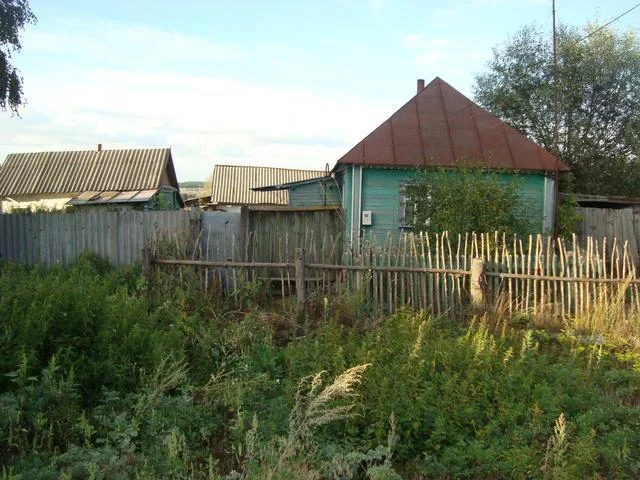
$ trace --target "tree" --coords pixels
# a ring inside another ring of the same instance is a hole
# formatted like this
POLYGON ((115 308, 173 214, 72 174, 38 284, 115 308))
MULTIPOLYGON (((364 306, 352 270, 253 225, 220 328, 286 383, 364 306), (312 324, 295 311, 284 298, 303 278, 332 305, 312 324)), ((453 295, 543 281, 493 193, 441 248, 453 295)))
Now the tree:
POLYGON ((489 170, 461 167, 454 170, 419 171, 416 183, 405 186, 405 223, 417 230, 448 231, 453 234, 472 232, 492 232, 496 231, 521 235, 533 233, 533 229, 527 220, 526 212, 518 193, 518 182, 501 179, 495 170, 489 170))
MULTIPOLYGON (((581 29, 563 26, 559 28, 557 39, 558 63, 558 157, 572 168, 574 182, 563 185, 564 190, 575 189, 578 193, 640 196, 640 40, 634 31, 619 32, 611 28, 598 29, 589 23, 581 29)), ((555 96, 551 39, 537 28, 530 26, 522 29, 502 47, 493 49, 493 59, 488 63, 489 72, 477 75, 474 90, 477 102, 552 152, 556 152, 554 141, 555 112, 554 107, 555 96)))
POLYGON ((206 178, 203 184, 199 193, 200 198, 201 197, 210 196, 213 194, 213 174, 209 174, 206 178))
POLYGON ((36 18, 30 8, 27 0, 0 0, 0 110, 5 111, 9 108, 16 115, 18 109, 24 102, 22 86, 23 80, 19 72, 10 62, 12 53, 21 50, 19 34, 28 23, 35 23, 36 18))

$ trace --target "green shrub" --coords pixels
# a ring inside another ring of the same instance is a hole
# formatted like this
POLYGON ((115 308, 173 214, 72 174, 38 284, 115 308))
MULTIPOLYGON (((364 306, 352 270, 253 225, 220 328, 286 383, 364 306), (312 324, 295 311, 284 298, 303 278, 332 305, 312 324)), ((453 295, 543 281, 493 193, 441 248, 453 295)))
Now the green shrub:
POLYGON ((244 312, 225 308, 198 288, 195 277, 158 275, 148 287, 135 270, 118 272, 99 259, 86 255, 69 269, 48 271, 0 265, 0 458, 7 478, 149 479, 276 478, 389 479, 406 478, 639 478, 640 466, 640 356, 628 347, 586 343, 573 337, 540 331, 508 329, 495 333, 483 320, 470 323, 406 311, 384 318, 363 317, 361 298, 321 300, 302 325, 286 315, 254 309, 244 312), (348 396, 349 415, 343 415, 344 399, 329 396, 320 409, 333 414, 327 423, 307 413, 330 383, 353 365, 369 365, 355 396, 348 396))
POLYGON ((103 388, 129 390, 135 387, 139 370, 143 368, 153 368, 162 355, 174 351, 180 352, 183 348, 181 334, 173 327, 177 309, 171 307, 150 311, 148 301, 136 291, 135 277, 128 272, 120 273, 113 270, 108 263, 92 255, 84 255, 67 271, 55 269, 49 272, 38 269, 31 270, 7 264, 0 266, 0 316, 3 320, 0 332, 0 388, 9 389, 8 379, 4 374, 14 370, 25 358, 30 372, 39 372, 55 355, 59 366, 65 370, 72 370, 84 403, 90 405, 103 388))
POLYGON ((396 415, 398 440, 394 459, 411 473, 429 478, 488 478, 537 477, 544 462, 547 445, 557 418, 563 413, 567 420, 566 468, 581 474, 570 478, 584 478, 596 472, 606 478, 633 478, 640 470, 640 450, 623 447, 640 441, 640 409, 618 406, 640 383, 640 374, 628 371, 621 383, 614 386, 609 377, 624 367, 604 352, 599 362, 594 363, 588 353, 573 351, 571 347, 534 332, 513 332, 498 338, 480 323, 467 328, 404 312, 389 318, 380 329, 355 335, 347 329, 333 325, 320 330, 313 338, 291 344, 286 350, 291 376, 298 377, 321 366, 331 372, 343 365, 369 361, 372 365, 363 381, 360 416, 344 427, 326 429, 326 439, 341 442, 359 450, 365 450, 383 442, 387 432, 387 418, 392 414, 396 415), (623 456, 626 462, 615 467, 612 457, 623 456))
POLYGON ((480 169, 462 165, 453 170, 443 168, 418 172, 417 181, 405 187, 405 193, 407 200, 405 224, 419 230, 426 230, 438 232, 447 231, 454 234, 469 232, 490 232, 497 231, 509 234, 526 235, 536 231, 529 219, 529 214, 522 199, 519 195, 519 184, 517 179, 506 181, 500 177, 500 172, 489 169, 480 169))

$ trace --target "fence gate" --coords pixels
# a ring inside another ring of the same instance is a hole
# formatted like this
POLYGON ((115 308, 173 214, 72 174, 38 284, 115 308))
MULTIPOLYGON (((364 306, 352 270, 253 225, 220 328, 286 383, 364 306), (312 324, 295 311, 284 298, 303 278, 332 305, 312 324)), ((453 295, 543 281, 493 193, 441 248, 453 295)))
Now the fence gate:
POLYGON ((342 255, 342 243, 344 228, 344 221, 341 209, 330 207, 309 207, 305 208, 289 207, 282 208, 276 207, 246 207, 242 212, 244 219, 247 261, 260 262, 294 262, 296 248, 304 248, 307 261, 315 263, 340 263, 342 255))

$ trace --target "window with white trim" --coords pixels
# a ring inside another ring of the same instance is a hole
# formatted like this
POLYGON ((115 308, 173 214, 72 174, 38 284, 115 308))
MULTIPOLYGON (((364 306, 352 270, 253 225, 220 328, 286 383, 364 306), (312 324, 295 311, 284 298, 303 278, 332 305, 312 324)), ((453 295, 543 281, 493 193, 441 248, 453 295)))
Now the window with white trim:
MULTIPOLYGON (((416 216, 418 209, 418 203, 407 190, 407 188, 416 184, 406 183, 408 184, 401 184, 399 214, 400 212, 400 223, 399 228, 414 228, 416 221, 416 216)), ((429 227, 431 221, 427 218, 423 227, 429 227)), ((427 193, 429 200, 431 197, 430 193, 427 193)))

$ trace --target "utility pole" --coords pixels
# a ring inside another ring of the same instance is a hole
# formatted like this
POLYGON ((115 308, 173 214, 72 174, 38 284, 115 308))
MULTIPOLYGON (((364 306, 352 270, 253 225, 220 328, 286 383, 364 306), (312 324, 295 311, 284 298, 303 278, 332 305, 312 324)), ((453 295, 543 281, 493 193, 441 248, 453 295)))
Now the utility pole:
POLYGON ((555 193, 554 232, 557 237, 559 225, 558 221, 559 219, 560 193, 559 162, 559 136, 558 91, 558 77, 557 54, 556 14, 555 4, 555 0, 552 0, 553 44, 553 66, 554 98, 554 152, 555 158, 554 181, 555 193))

